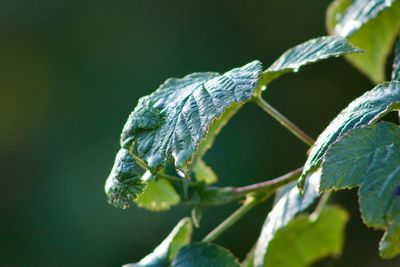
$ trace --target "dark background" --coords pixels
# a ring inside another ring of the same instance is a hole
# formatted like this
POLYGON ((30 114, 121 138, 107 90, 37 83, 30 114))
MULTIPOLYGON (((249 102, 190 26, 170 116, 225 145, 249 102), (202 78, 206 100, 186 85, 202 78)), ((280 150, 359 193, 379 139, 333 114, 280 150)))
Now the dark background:
MULTIPOLYGON (((111 1, 21 0, 0 0, 0 163, 1 169, 0 190, 0 266, 118 266, 124 263, 136 261, 149 252, 163 239, 180 218, 189 214, 190 209, 179 207, 163 213, 152 213, 133 207, 127 210, 116 209, 107 204, 103 187, 118 148, 119 135, 125 120, 140 96, 151 93, 169 76, 180 77, 195 71, 225 71, 256 59, 268 66, 287 48, 314 37, 325 35, 324 14, 329 1, 266 0, 262 1, 187 1, 115 0, 111 1)), ((220 175, 220 185, 242 185, 277 176, 302 165, 308 148, 256 106, 248 105, 224 129, 205 159, 220 175)), ((348 102, 373 86, 369 81, 342 59, 333 59, 304 68, 299 74, 291 74, 272 84, 265 94, 266 99, 315 138, 348 102)), ((361 224, 354 190, 334 195, 337 200, 346 206, 351 215, 344 254, 341 259, 324 261, 320 266, 399 266, 400 258, 383 262, 378 257, 378 241, 383 233, 368 230, 361 224)), ((255 240, 270 206, 266 204, 255 209, 217 240, 242 259, 255 240)), ((195 239, 200 239, 238 206, 234 204, 227 207, 210 208, 205 212, 201 228, 195 235, 195 239)))

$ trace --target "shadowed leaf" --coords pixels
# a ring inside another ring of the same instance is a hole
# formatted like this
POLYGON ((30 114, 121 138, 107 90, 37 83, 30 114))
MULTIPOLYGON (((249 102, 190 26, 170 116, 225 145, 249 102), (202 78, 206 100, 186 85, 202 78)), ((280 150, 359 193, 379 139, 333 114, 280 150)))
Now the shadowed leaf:
POLYGON ((174 267, 204 267, 208 266, 217 267, 240 267, 238 260, 226 249, 211 243, 193 243, 184 247, 179 251, 177 256, 173 262, 171 266, 174 267))
POLYGON ((279 193, 280 197, 277 200, 273 208, 267 217, 262 228, 262 231, 256 245, 254 261, 254 266, 259 267, 263 267, 266 261, 266 256, 269 249, 269 246, 275 235, 278 231, 288 225, 296 215, 309 207, 319 195, 318 188, 320 173, 315 171, 310 177, 308 177, 305 189, 305 196, 301 195, 299 189, 297 188, 296 183, 292 183, 291 185, 284 188, 284 191, 279 193))
POLYGON ((376 229, 388 230, 381 242, 380 248, 381 256, 385 258, 390 258, 400 253, 400 202, 400 130, 398 125, 386 122, 382 122, 371 126, 355 129, 347 134, 338 141, 331 145, 326 154, 322 166, 322 171, 320 185, 320 190, 336 190, 359 187, 359 196, 360 208, 363 220, 365 224, 376 229))
MULTIPOLYGON (((265 254, 263 267, 306 267, 328 256, 339 256, 342 250, 344 241, 344 230, 348 217, 347 212, 343 209, 334 206, 332 207, 325 207, 321 214, 316 218, 308 214, 300 215, 287 224, 285 227, 277 231, 270 244, 265 254)), ((253 266, 247 262, 248 267, 253 266)))
POLYGON ((311 150, 308 158, 305 164, 300 184, 301 188, 306 176, 309 172, 318 167, 326 151, 331 144, 342 137, 346 133, 353 129, 377 122, 381 117, 390 112, 400 108, 400 82, 392 81, 393 82, 383 83, 378 85, 374 88, 353 101, 342 111, 338 115, 320 135, 311 150))

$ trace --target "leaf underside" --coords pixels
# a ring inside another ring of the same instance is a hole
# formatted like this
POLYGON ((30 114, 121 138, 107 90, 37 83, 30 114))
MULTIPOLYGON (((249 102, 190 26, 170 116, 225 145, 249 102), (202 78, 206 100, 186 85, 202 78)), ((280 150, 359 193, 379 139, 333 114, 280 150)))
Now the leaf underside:
POLYGON ((315 262, 329 256, 333 256, 337 257, 341 254, 344 242, 344 232, 346 223, 348 219, 348 214, 344 209, 333 206, 329 206, 324 208, 320 215, 315 219, 307 214, 300 215, 291 221, 286 227, 279 230, 275 235, 269 246, 265 259, 264 267, 273 267, 277 266, 282 267, 305 267, 310 266, 315 262))
POLYGON ((197 242, 188 245, 184 247, 179 251, 177 256, 172 263, 171 267, 206 267, 210 266, 215 267, 240 267, 238 260, 226 249, 211 243, 203 243, 197 242))
POLYGON ((371 126, 355 129, 347 134, 338 141, 331 145, 326 154, 322 166, 322 170, 320 186, 320 190, 336 190, 359 187, 358 193, 361 213, 363 220, 366 225, 376 229, 387 230, 380 244, 380 253, 383 258, 390 258, 400 253, 400 130, 398 125, 387 122, 383 122, 371 126))
POLYGON ((325 36, 323 37, 315 38, 294 47, 288 50, 277 59, 268 69, 264 71, 261 77, 260 84, 265 85, 286 73, 292 72, 296 72, 303 66, 333 57, 337 57, 341 55, 363 52, 361 50, 353 46, 344 38, 337 36, 325 36))
POLYGON ((351 55, 345 57, 374 82, 381 82, 386 79, 385 74, 386 61, 391 52, 395 40, 399 33, 400 27, 400 1, 396 0, 357 0, 353 2, 350 0, 336 0, 329 6, 327 14, 327 24, 328 32, 348 38, 351 43, 365 50, 366 54, 351 55))
POLYGON ((285 227, 297 214, 306 209, 312 204, 319 195, 318 189, 319 179, 319 173, 315 172, 307 179, 304 196, 300 194, 300 192, 295 183, 293 183, 289 186, 284 188, 284 192, 279 193, 280 197, 277 200, 273 208, 267 217, 256 245, 255 252, 254 265, 257 267, 263 267, 266 261, 266 256, 269 249, 270 242, 273 240, 274 236, 280 229, 285 227))
POLYGON ((196 181, 202 181, 206 183, 207 184, 211 184, 216 182, 218 178, 213 169, 204 162, 202 158, 198 158, 194 164, 192 170, 194 174, 196 181))
POLYGON ((263 68, 259 61, 254 61, 242 67, 234 69, 221 75, 217 73, 194 73, 180 79, 173 78, 169 79, 150 95, 140 99, 139 103, 127 120, 121 138, 121 146, 132 151, 145 161, 154 174, 170 160, 174 160, 175 167, 182 176, 187 176, 188 165, 201 142, 206 138, 209 128, 215 120, 222 116, 225 110, 235 103, 243 103, 254 95, 259 76, 263 68))
POLYGON ((400 82, 396 81, 384 83, 378 85, 374 88, 353 101, 342 111, 338 115, 320 135, 310 151, 309 156, 305 164, 300 184, 300 188, 305 179, 305 176, 319 165, 326 151, 331 144, 342 137, 346 133, 355 128, 357 128, 374 123, 389 112, 396 110, 400 107, 400 82))
POLYGON ((167 237, 155 250, 140 261, 141 262, 136 263, 123 265, 123 267, 169 267, 171 262, 176 256, 181 248, 186 245, 190 243, 193 227, 190 218, 184 218, 178 223, 172 231, 167 237))

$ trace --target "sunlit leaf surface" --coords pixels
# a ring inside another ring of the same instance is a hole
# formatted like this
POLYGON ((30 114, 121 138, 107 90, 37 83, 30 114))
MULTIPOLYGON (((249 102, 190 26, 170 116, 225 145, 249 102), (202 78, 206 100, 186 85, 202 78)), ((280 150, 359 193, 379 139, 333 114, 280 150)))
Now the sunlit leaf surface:
POLYGON ((400 1, 396 0, 356 0, 352 2, 351 0, 336 0, 330 6, 327 13, 327 23, 328 31, 333 34, 348 38, 351 43, 367 51, 363 54, 345 56, 349 59, 349 61, 364 73, 373 81, 377 83, 386 80, 385 70, 387 58, 391 53, 395 40, 399 33, 400 27, 400 1))

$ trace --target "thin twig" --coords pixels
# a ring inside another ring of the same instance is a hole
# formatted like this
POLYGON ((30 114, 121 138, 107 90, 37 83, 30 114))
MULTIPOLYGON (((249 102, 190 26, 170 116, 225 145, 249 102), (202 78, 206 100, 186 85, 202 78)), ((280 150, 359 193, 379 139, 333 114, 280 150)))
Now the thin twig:
POLYGON ((321 213, 323 209, 326 205, 331 195, 331 192, 325 192, 320 199, 316 207, 311 215, 309 216, 310 220, 314 221, 318 218, 321 213))
POLYGON ((246 195, 247 198, 242 206, 226 219, 206 236, 203 240, 205 242, 210 242, 214 240, 226 230, 229 228, 248 212, 255 206, 261 203, 269 198, 276 190, 284 185, 289 183, 295 180, 302 171, 302 168, 299 168, 275 179, 251 185, 235 188, 233 190, 235 196, 233 199, 242 197, 246 195))
POLYGON ((248 212, 258 203, 257 199, 252 197, 249 197, 244 203, 243 205, 227 218, 219 225, 203 238, 202 242, 211 242, 214 240, 218 237, 235 223, 248 212))

